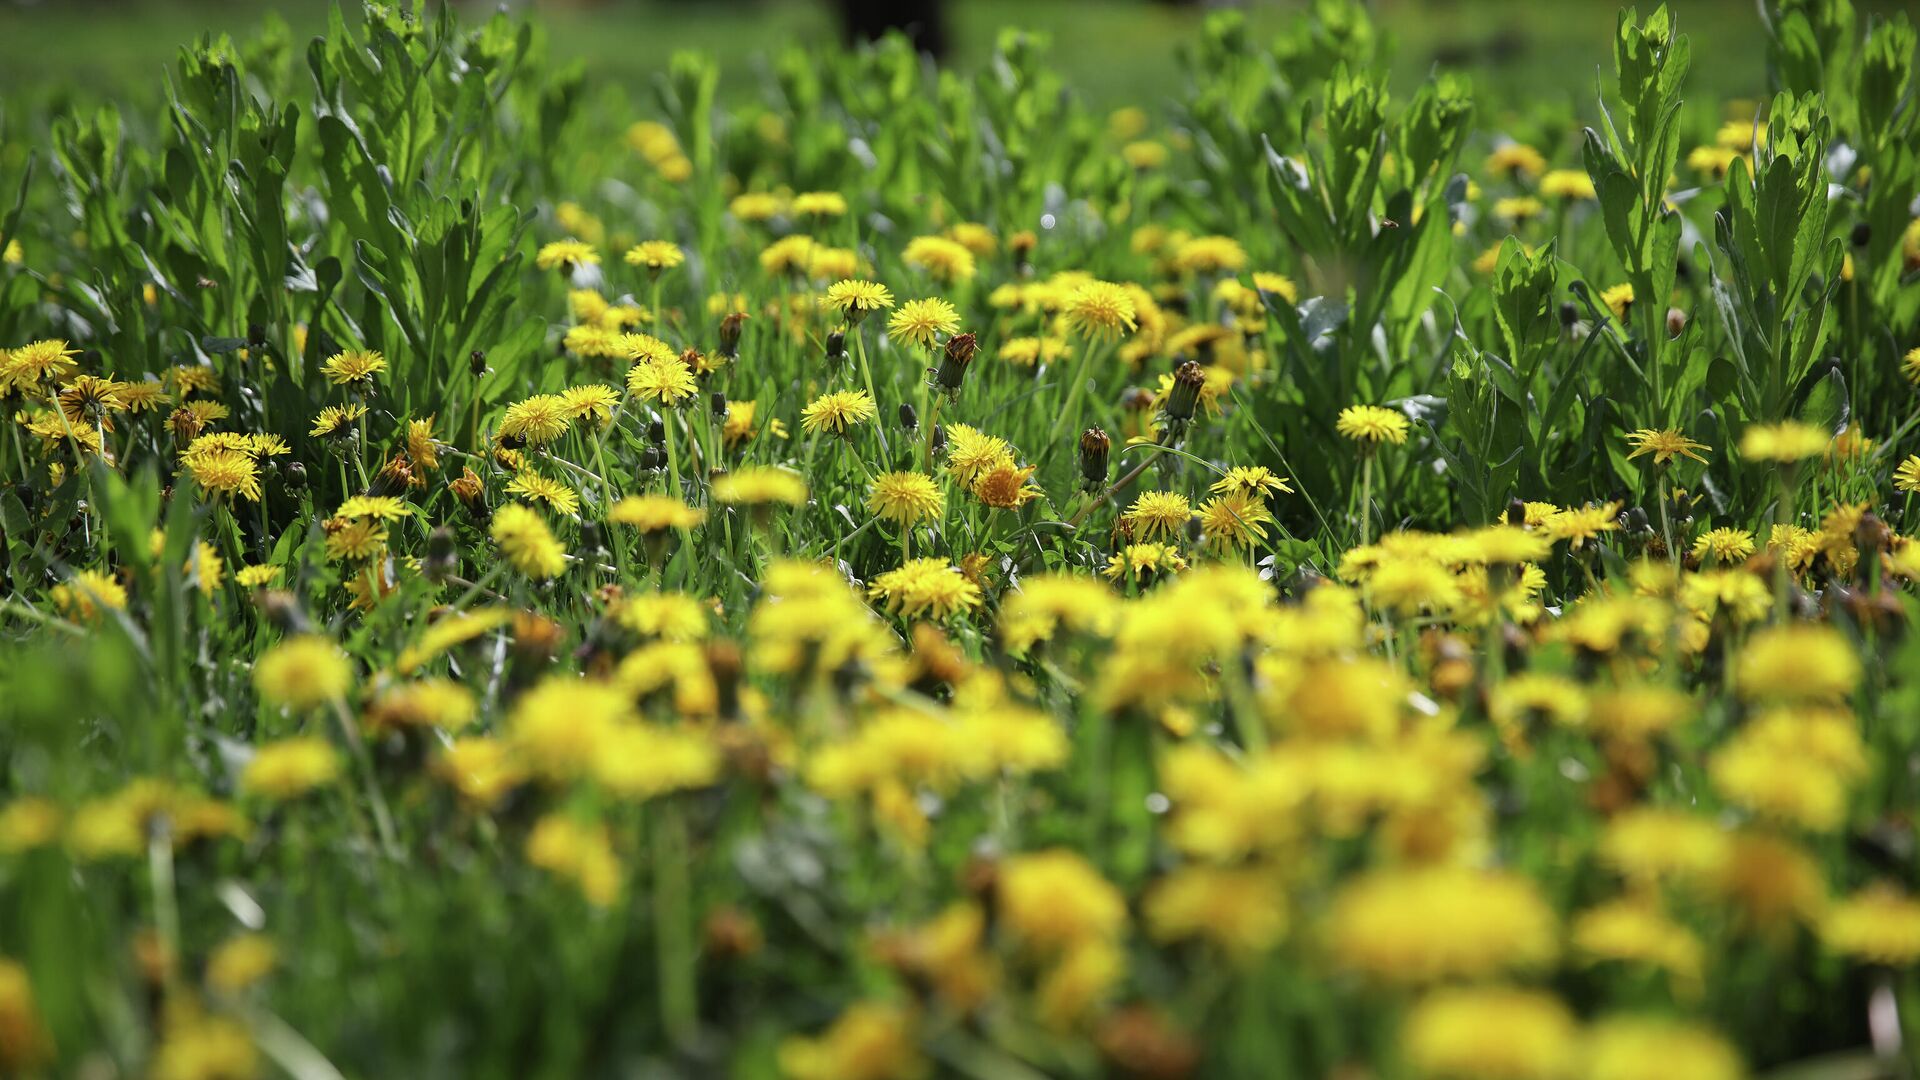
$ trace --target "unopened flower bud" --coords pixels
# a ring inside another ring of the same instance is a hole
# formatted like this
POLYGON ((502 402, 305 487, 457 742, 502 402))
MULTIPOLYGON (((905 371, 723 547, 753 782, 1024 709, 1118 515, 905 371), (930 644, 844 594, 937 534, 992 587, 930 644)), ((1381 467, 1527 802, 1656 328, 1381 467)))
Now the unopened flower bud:
POLYGON ((306 466, 300 462, 296 461, 288 464, 285 470, 285 484, 289 490, 297 491, 302 489, 306 486, 307 478, 306 466))
POLYGON ((1079 439, 1079 465, 1082 477, 1091 488, 1105 483, 1108 475, 1111 446, 1111 439, 1102 428, 1095 426, 1085 430, 1079 439))
POLYGON ((1174 373, 1173 384, 1164 406, 1167 416, 1177 422, 1185 422, 1193 417, 1200 393, 1206 382, 1205 370, 1196 362, 1190 361, 1182 364, 1174 373))
POLYGON ((968 332, 952 336, 944 346, 942 358, 935 372, 935 386, 950 396, 957 394, 961 387, 968 367, 977 351, 978 345, 976 335, 968 332))
POLYGON ((945 452, 947 440, 944 425, 935 424, 932 431, 932 436, 930 445, 932 456, 937 457, 945 452))
POLYGON ((831 361, 840 361, 846 357, 845 331, 836 329, 828 333, 826 340, 826 358, 831 361))
POLYGON ((469 361, 470 372, 476 379, 484 375, 487 369, 487 358, 485 352, 478 350, 470 352, 469 361))
POLYGON ((665 424, 657 418, 649 421, 646 430, 648 442, 657 446, 664 445, 666 434, 665 424))
POLYGON ((710 397, 710 412, 717 419, 724 420, 729 412, 729 403, 724 393, 715 390, 710 397))
POLYGON ((1855 224, 1850 233, 1850 243, 1857 248, 1864 248, 1870 243, 1872 235, 1871 225, 1867 222, 1863 221, 1855 224))
POLYGON ((899 406, 898 413, 899 426, 905 431, 910 433, 917 430, 917 415, 916 411, 911 403, 902 401, 899 406))
POLYGON ((720 322, 719 331, 719 354, 730 361, 738 356, 738 347, 744 324, 748 317, 745 313, 736 312, 725 315, 720 322))

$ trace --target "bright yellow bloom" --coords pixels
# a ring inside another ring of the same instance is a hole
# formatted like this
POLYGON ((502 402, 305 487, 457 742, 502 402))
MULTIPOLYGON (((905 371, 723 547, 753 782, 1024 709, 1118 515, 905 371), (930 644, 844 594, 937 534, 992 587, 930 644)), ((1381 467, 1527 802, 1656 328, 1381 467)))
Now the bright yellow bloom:
POLYGON ((863 390, 828 392, 816 398, 802 409, 802 429, 807 432, 844 436, 852 426, 872 419, 877 413, 877 403, 863 390))
POLYGON ((344 770, 339 754, 325 739, 312 736, 297 736, 260 746, 241 774, 240 787, 242 791, 280 801, 294 799, 335 782, 344 770))
POLYGON ((1395 410, 1373 405, 1354 405, 1342 409, 1337 419, 1336 430, 1349 439, 1373 445, 1388 442, 1398 445, 1406 442, 1410 424, 1406 416, 1395 410))
POLYGON ((387 370, 388 363, 379 351, 343 351, 333 355, 322 364, 322 372, 329 381, 336 385, 351 385, 370 386, 374 376, 387 370))
POLYGON ((919 472, 889 472, 878 475, 870 484, 867 505, 868 511, 883 519, 909 526, 939 517, 944 507, 944 495, 931 477, 919 472))
POLYGON ((546 580, 561 575, 566 569, 566 548, 554 536, 538 513, 524 504, 510 503, 501 507, 494 515, 490 530, 492 538, 509 561, 521 573, 536 580, 546 580))
POLYGON ((909 300, 895 310, 888 320, 888 331, 891 336, 931 350, 938 338, 956 333, 960 325, 958 311, 946 300, 938 298, 909 300))
POLYGON ((301 710, 343 697, 351 686, 353 677, 352 663, 329 638, 314 633, 289 638, 267 651, 254 665, 253 681, 262 699, 269 704, 301 710))
POLYGON ((1640 429, 1628 434, 1627 439, 1634 447, 1629 460, 1652 453, 1655 465, 1666 465, 1677 456, 1689 458, 1704 463, 1706 458, 1700 456, 1697 451, 1710 451, 1711 447, 1691 440, 1680 429, 1640 429))

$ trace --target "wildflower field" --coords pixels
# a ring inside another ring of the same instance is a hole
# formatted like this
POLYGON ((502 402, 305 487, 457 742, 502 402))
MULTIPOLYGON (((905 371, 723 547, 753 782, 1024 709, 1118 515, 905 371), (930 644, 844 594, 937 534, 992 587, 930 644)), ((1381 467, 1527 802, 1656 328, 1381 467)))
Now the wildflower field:
POLYGON ((538 23, 407 5, 336 11, 320 38, 203 36, 164 73, 83 109, 16 97, 0 115, 0 1076, 729 1078, 812 1080, 1266 1077, 1492 1080, 1870 1080, 1920 1069, 1920 540, 1920 101, 1912 20, 1856 14, 1845 0, 1761 0, 1766 49, 1745 59, 1765 101, 1689 97, 1690 58, 1715 49, 1662 10, 1621 14, 1607 68, 1579 96, 1487 94, 1465 69, 1386 93, 1390 29, 1354 0, 1317 0, 1270 39, 1226 11, 1181 46, 1174 94, 1096 111, 1051 68, 1046 38, 1011 30, 978 70, 938 69, 903 43, 720 59, 682 52, 639 97, 548 61, 538 23), (745 93, 720 95, 720 63, 758 65, 745 93))

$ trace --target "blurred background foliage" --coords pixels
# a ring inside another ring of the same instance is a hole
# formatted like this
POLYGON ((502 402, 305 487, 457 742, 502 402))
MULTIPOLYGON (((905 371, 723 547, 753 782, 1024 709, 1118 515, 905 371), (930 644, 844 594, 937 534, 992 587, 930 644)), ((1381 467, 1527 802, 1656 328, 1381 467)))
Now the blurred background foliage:
MULTIPOLYGON (((300 43, 325 29, 325 0, 0 0, 0 40, 7 42, 7 62, 0 66, 0 93, 12 100, 56 83, 90 99, 154 85, 180 43, 209 32, 244 40, 278 19, 300 43)), ((471 18, 497 8, 539 12, 550 34, 549 54, 555 64, 580 63, 593 79, 643 87, 678 48, 710 52, 725 59, 722 94, 741 94, 769 74, 755 58, 791 43, 823 47, 840 39, 843 25, 836 0, 510 0, 506 3, 461 2, 471 18)), ((1383 0, 1370 6, 1396 42, 1392 88, 1409 95, 1436 65, 1473 69, 1479 91, 1488 100, 1513 100, 1511 90, 1526 88, 1530 100, 1592 101, 1597 71, 1611 71, 1610 43, 1617 7, 1609 0, 1383 0)), ((1242 7, 1257 41, 1271 36, 1309 6, 1306 0, 1258 0, 1234 5, 1150 0, 948 0, 942 5, 951 62, 971 71, 989 59, 998 29, 1013 25, 1053 35, 1055 68, 1094 105, 1150 103, 1175 92, 1180 82, 1175 48, 1196 39, 1207 11, 1227 6, 1242 7)), ((1688 94, 1702 98, 1765 98, 1764 31, 1751 0, 1680 0, 1670 5, 1688 31, 1715 45, 1694 58, 1688 94)), ((1901 9, 1900 0, 1860 0, 1860 16, 1901 9)), ((868 7, 913 8, 920 5, 889 2, 868 7)))

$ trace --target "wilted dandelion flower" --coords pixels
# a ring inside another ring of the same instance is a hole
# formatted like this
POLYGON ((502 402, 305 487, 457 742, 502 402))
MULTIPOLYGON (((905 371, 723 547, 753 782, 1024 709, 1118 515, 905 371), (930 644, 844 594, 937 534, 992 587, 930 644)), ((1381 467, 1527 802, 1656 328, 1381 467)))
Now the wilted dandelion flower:
POLYGON ((562 574, 566 567, 566 550, 536 511, 520 503, 509 503, 499 509, 494 515, 490 530, 491 537, 516 570, 534 580, 547 580, 562 574))
POLYGON ((877 414, 877 403, 863 390, 827 392, 818 397, 802 409, 802 429, 809 433, 823 433, 844 436, 853 425, 872 419, 877 414))
POLYGON ((948 301, 940 298, 928 298, 907 301, 894 310, 888 321, 888 331, 890 336, 930 349, 934 346, 939 337, 955 333, 960 326, 958 312, 948 301))
POLYGON ((362 389, 371 387, 375 375, 387 370, 388 363, 379 351, 340 351, 329 358, 322 365, 322 373, 333 385, 352 386, 362 389))
POLYGON ((1830 437, 1824 429, 1799 421, 1787 420, 1773 424, 1757 424, 1749 426, 1742 435, 1741 446, 1742 456, 1756 462, 1789 464, 1824 455, 1830 443, 1830 437))
POLYGON ((910 240, 903 253, 902 260, 906 265, 925 270, 935 279, 946 284, 969 280, 975 276, 976 266, 974 255, 966 246, 944 237, 934 236, 921 236, 910 240))
POLYGON ((1082 337, 1097 339, 1114 339, 1136 328, 1136 309, 1132 297, 1125 288, 1110 282, 1092 281, 1079 286, 1069 297, 1064 310, 1068 325, 1082 337))
POLYGON ((1341 410, 1336 422, 1336 429, 1340 435, 1364 444, 1373 445, 1388 442, 1398 445, 1405 443, 1410 426, 1407 416, 1395 410, 1373 405, 1352 405, 1341 410))
POLYGON ((56 399, 61 412, 75 425, 100 424, 111 430, 113 425, 107 420, 108 413, 125 411, 126 407, 122 394, 127 385, 110 379, 89 375, 79 375, 61 387, 56 399))
POLYGON ((560 269, 564 273, 571 273, 576 267, 598 265, 601 258, 593 246, 582 241, 572 238, 545 244, 536 252, 536 267, 542 270, 560 269))
POLYGON ((944 495, 932 478, 920 472, 887 472, 875 477, 869 486, 867 509, 880 518, 909 526, 938 517, 944 506, 944 495))
POLYGON ((1017 509, 1043 494, 1041 490, 1028 482, 1036 470, 1036 466, 1015 467, 1010 461, 977 476, 969 490, 981 504, 993 509, 1017 509))
POLYGON ((270 704, 300 710, 343 697, 351 686, 353 671, 351 662, 328 637, 309 634, 289 638, 267 651, 254 665, 253 682, 262 699, 270 704))
POLYGON ((624 258, 628 264, 645 268, 654 276, 681 265, 686 258, 682 249, 670 241, 658 240, 648 240, 635 245, 626 252, 624 258))
POLYGON ((332 745, 320 737, 297 736, 261 745, 243 771, 240 780, 240 789, 244 792, 280 801, 293 799, 336 782, 343 770, 339 755, 332 745))
POLYGON ((632 366, 627 373, 627 389, 642 401, 651 401, 667 407, 677 406, 698 392, 698 384, 689 365, 677 356, 663 358, 647 358, 632 366))
POLYGON ((898 568, 881 574, 874 578, 868 591, 873 598, 886 600, 887 610, 910 619, 925 616, 940 621, 978 606, 982 598, 979 587, 943 558, 920 558, 908 561, 898 568))
POLYGON ((1685 457, 1705 464, 1705 459, 1696 451, 1710 451, 1712 447, 1690 440, 1680 429, 1640 429, 1628 434, 1627 439, 1635 447, 1628 459, 1637 458, 1651 453, 1657 466, 1666 465, 1676 457, 1685 457))
POLYGON ((712 487, 713 498, 720 503, 753 506, 779 503, 798 507, 806 502, 808 494, 806 482, 798 472, 777 466, 752 466, 733 471, 715 480, 712 487))
POLYGON ((893 308, 893 298, 886 286, 875 282, 862 280, 846 279, 830 285, 826 294, 827 305, 842 313, 847 322, 859 323, 871 312, 893 308))

